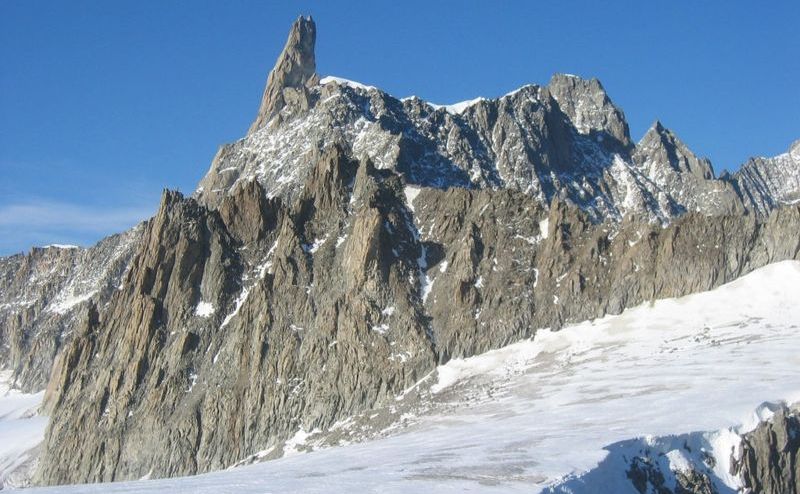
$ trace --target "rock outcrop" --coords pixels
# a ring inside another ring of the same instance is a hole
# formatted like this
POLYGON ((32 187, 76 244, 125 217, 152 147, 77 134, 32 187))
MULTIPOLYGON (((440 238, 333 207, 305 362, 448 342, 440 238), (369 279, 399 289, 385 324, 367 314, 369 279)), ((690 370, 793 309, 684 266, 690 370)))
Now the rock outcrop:
POLYGON ((800 494, 800 410, 796 405, 794 408, 784 407, 780 408, 771 419, 761 423, 754 430, 743 437, 740 458, 734 462, 734 474, 741 479, 746 492, 756 494, 800 494))
POLYGON ((800 449, 800 413, 796 405, 765 403, 759 409, 773 411, 769 418, 762 418, 751 431, 743 434, 736 427, 722 430, 630 439, 606 446, 608 454, 594 469, 573 477, 568 477, 545 490, 546 494, 563 494, 601 491, 674 494, 797 494, 800 490, 800 467, 797 462, 800 449), (720 441, 720 437, 726 437, 728 441, 720 441))
POLYGON ((258 114, 249 132, 254 132, 266 124, 287 105, 297 105, 303 109, 307 109, 309 96, 307 87, 316 84, 319 79, 316 74, 316 67, 314 46, 316 41, 316 27, 311 17, 301 17, 293 24, 285 46, 275 66, 269 75, 258 114))
POLYGON ((176 475, 223 468, 298 432, 330 427, 334 422, 401 391, 418 380, 435 362, 416 291, 418 246, 404 225, 407 221, 399 176, 378 172, 367 162, 358 165, 334 149, 322 154, 301 196, 290 208, 277 201, 264 201, 264 191, 255 183, 236 192, 216 212, 174 194, 166 194, 158 214, 148 224, 122 291, 117 292, 105 312, 90 314, 81 334, 58 360, 46 399, 52 417, 39 474, 43 482, 115 480, 140 476, 150 471, 155 476, 176 475), (76 448, 84 452, 79 455, 66 454, 76 448))

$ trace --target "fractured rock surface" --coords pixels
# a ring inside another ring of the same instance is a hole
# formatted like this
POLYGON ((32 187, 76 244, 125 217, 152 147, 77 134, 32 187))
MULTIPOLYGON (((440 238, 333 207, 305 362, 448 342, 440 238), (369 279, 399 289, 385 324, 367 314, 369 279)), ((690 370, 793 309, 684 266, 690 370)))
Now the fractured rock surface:
POLYGON ((796 406, 792 408, 781 407, 770 420, 761 423, 755 430, 747 434, 742 440, 741 457, 735 464, 735 473, 740 477, 747 492, 766 494, 800 494, 800 463, 797 458, 800 453, 800 411, 796 406))

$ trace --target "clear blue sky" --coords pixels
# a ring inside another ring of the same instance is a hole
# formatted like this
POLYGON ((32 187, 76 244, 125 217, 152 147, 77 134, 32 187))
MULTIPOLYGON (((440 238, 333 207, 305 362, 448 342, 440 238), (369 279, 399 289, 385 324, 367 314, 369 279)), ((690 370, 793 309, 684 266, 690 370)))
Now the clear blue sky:
POLYGON ((500 95, 526 83, 546 83, 555 71, 600 78, 614 101, 625 111, 636 141, 656 118, 672 129, 699 154, 710 157, 717 170, 734 169, 751 155, 778 155, 800 136, 800 1, 741 2, 737 1, 616 2, 522 1, 439 2, 435 1, 305 2, 221 1, 78 1, 1 0, 0 5, 0 256, 48 243, 90 244, 105 235, 128 227, 154 212, 162 187, 191 192, 206 171, 218 146, 243 136, 256 113, 267 74, 284 43, 290 23, 300 14, 313 14, 318 26, 317 53, 318 72, 373 84, 399 97, 414 94, 439 104, 500 95))

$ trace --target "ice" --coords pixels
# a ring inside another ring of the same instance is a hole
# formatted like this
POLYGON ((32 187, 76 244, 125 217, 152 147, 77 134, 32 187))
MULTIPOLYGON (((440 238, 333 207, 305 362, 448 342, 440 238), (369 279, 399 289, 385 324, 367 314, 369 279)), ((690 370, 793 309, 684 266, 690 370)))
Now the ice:
POLYGON ((324 236, 326 237, 320 238, 315 238, 311 244, 307 244, 301 245, 304 251, 313 255, 328 239, 328 235, 324 236))
POLYGON ((300 428, 289 440, 287 440, 284 445, 284 456, 288 457, 303 451, 304 447, 309 436, 319 432, 319 429, 307 432, 300 428))
POLYGON ((539 227, 540 235, 542 239, 547 239, 549 235, 549 218, 544 218, 546 219, 541 220, 538 225, 539 227))
POLYGON ((528 84, 515 89, 503 95, 502 98, 506 98, 513 97, 513 96, 530 87, 535 88, 536 86, 528 84))
POLYGON ((93 290, 87 293, 74 295, 68 295, 60 294, 53 303, 51 303, 47 310, 53 312, 60 314, 65 314, 75 306, 90 299, 97 293, 97 290, 93 290))
POLYGON ((637 238, 634 240, 630 240, 628 241, 628 245, 631 247, 635 246, 642 238, 642 233, 637 231, 637 238))
POLYGON ((433 281, 427 273, 427 252, 424 244, 420 244, 420 255, 417 260, 417 264, 419 269, 420 283, 420 292, 423 303, 426 301, 432 289, 433 281))
POLYGON ((517 238, 523 240, 531 245, 535 245, 540 241, 542 237, 541 236, 537 236, 527 237, 517 234, 516 234, 514 238, 517 238))
POLYGON ((225 317, 220 327, 223 328, 227 326, 230 322, 239 312, 242 306, 249 295, 250 289, 245 287, 237 298, 235 302, 235 306, 233 311, 225 317))
POLYGON ((195 372, 191 372, 189 376, 189 384, 186 390, 186 393, 191 392, 197 381, 198 376, 195 372))
POLYGON ((389 330, 390 329, 388 325, 384 323, 379 325, 372 326, 372 331, 374 331, 380 334, 386 334, 389 330))

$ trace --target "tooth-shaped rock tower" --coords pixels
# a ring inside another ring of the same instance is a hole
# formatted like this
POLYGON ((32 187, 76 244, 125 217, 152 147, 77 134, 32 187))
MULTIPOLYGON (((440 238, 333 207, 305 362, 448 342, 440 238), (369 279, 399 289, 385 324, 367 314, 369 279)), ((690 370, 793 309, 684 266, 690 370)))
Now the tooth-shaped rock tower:
POLYGON ((283 50, 269 76, 257 117, 250 128, 249 133, 254 132, 263 126, 289 102, 299 103, 303 106, 307 106, 308 93, 306 88, 317 84, 319 79, 316 73, 315 51, 316 27, 313 18, 301 16, 294 22, 283 50))

